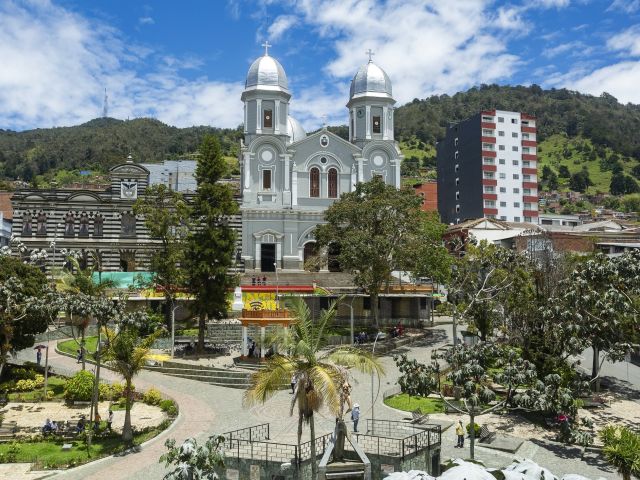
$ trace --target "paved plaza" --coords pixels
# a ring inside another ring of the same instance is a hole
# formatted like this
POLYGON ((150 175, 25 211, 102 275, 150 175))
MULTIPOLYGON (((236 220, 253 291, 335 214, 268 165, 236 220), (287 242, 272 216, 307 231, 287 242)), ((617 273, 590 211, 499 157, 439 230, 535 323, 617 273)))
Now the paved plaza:
MULTIPOLYGON (((289 391, 281 391, 265 404, 246 409, 242 405, 243 391, 221 387, 190 380, 166 376, 155 372, 143 371, 134 381, 138 391, 154 387, 176 400, 180 407, 180 414, 173 426, 143 446, 135 453, 107 458, 57 474, 53 478, 64 480, 85 479, 90 480, 161 479, 165 470, 157 461, 165 450, 164 443, 167 438, 175 438, 179 441, 194 436, 199 442, 210 435, 262 423, 271 423, 271 440, 288 443, 296 440, 297 416, 289 417, 291 395, 289 391)), ((530 458, 560 476, 567 473, 579 473, 594 480, 600 477, 610 479, 619 478, 598 454, 587 452, 582 460, 579 448, 532 438, 524 442, 516 454, 504 453, 476 445, 476 457, 491 467, 502 467, 509 464, 516 457, 530 458)), ((399 374, 390 354, 381 358, 387 375, 380 382, 374 381, 374 417, 395 420, 407 419, 407 414, 383 405, 382 392, 394 387, 399 374)), ((399 350, 423 362, 430 360, 432 349, 451 341, 451 335, 446 326, 431 328, 429 335, 417 344, 399 350)), ((361 426, 372 414, 371 376, 356 374, 352 401, 360 403, 362 413, 361 426)), ((453 428, 443 431, 442 459, 468 455, 468 440, 463 451, 453 448, 455 442, 453 428)), ((49 361, 61 373, 76 371, 78 367, 73 359, 53 353, 49 361)), ((332 431, 335 420, 327 411, 321 411, 316 417, 316 431, 318 435, 332 431)), ((103 369, 103 378, 116 381, 121 380, 112 372, 103 369)), ((633 375, 637 375, 638 367, 630 365, 633 375)), ((33 352, 24 352, 23 360, 27 358, 33 352)), ((304 428, 304 438, 308 437, 308 428, 304 428)))

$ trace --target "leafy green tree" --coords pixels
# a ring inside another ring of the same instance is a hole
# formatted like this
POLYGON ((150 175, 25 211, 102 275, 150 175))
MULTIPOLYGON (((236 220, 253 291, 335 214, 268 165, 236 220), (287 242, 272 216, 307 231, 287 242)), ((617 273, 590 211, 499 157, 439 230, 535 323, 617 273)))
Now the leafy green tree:
POLYGON ((336 417, 342 416, 340 395, 341 387, 346 379, 346 368, 351 367, 365 373, 375 373, 379 376, 384 373, 383 369, 378 360, 369 352, 349 346, 341 346, 334 348, 328 348, 328 334, 336 314, 336 303, 332 302, 329 309, 321 311, 319 319, 314 320, 306 303, 302 298, 296 297, 291 301, 290 310, 295 320, 289 331, 281 330, 270 340, 277 348, 278 352, 267 360, 264 368, 259 370, 250 377, 250 388, 245 392, 245 404, 250 405, 265 402, 276 393, 295 376, 297 381, 289 415, 292 415, 297 403, 298 411, 298 446, 301 442, 303 422, 309 425, 311 440, 312 477, 316 478, 317 472, 314 415, 324 403, 336 417))
POLYGON ((160 247, 153 251, 151 258, 152 282, 156 288, 163 292, 167 307, 166 316, 171 322, 175 321, 173 315, 177 293, 182 289, 186 281, 186 273, 183 267, 186 252, 187 240, 191 230, 191 209, 184 197, 181 193, 170 189, 164 185, 154 185, 146 190, 144 196, 138 199, 134 205, 134 212, 138 215, 142 215, 150 236, 160 240, 160 247))
POLYGON ((354 282, 370 296, 373 319, 377 327, 379 321, 378 308, 378 295, 383 286, 388 283, 392 272, 398 270, 414 272, 427 270, 434 265, 437 275, 446 275, 442 271, 446 255, 439 236, 443 230, 437 218, 420 210, 421 199, 410 189, 397 190, 394 186, 385 184, 382 179, 375 177, 369 182, 357 184, 354 191, 342 195, 340 199, 331 205, 325 213, 326 224, 319 225, 314 233, 320 247, 337 251, 337 259, 341 268, 353 274, 354 282))
POLYGON ((232 266, 235 259, 236 241, 235 233, 228 224, 228 218, 238 212, 238 206, 235 200, 230 186, 219 182, 226 172, 227 166, 221 154, 219 143, 214 136, 206 136, 201 146, 195 176, 199 187, 193 200, 192 219, 194 227, 188 241, 185 263, 185 268, 188 276, 187 283, 189 289, 195 297, 194 308, 199 317, 198 350, 204 351, 204 337, 207 318, 220 319, 226 317, 228 290, 234 286, 236 280, 227 273, 232 266))
POLYGON ((564 178, 570 178, 570 172, 567 166, 565 165, 560 165, 558 172, 559 177, 564 178))
POLYGON ((590 179, 589 174, 587 170, 584 169, 571 175, 570 180, 570 187, 573 191, 584 193, 590 185, 594 185, 590 179))
POLYGON ((44 312, 27 308, 31 299, 38 298, 45 292, 47 281, 45 274, 37 267, 27 264, 16 258, 0 254, 0 375, 5 364, 7 355, 12 352, 33 346, 36 334, 46 331, 48 317, 44 312))
POLYGON ((600 432, 600 436, 604 445, 603 452, 605 457, 610 464, 615 467, 622 476, 624 480, 631 480, 632 475, 640 479, 640 435, 626 427, 615 425, 606 425, 600 432))
POLYGON ((197 440, 193 438, 186 439, 180 446, 176 447, 174 439, 169 439, 164 443, 169 451, 161 456, 160 462, 165 464, 168 469, 171 465, 173 469, 164 476, 162 480, 212 480, 220 478, 221 473, 224 468, 224 454, 222 447, 225 440, 223 436, 212 436, 207 439, 204 444, 198 445, 197 440))

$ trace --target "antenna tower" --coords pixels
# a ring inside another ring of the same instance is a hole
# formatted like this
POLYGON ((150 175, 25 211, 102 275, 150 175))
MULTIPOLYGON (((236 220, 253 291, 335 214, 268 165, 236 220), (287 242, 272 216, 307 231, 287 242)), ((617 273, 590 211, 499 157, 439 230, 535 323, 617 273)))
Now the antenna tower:
POLYGON ((107 89, 105 88, 103 104, 103 108, 102 117, 104 118, 108 117, 108 100, 107 89))

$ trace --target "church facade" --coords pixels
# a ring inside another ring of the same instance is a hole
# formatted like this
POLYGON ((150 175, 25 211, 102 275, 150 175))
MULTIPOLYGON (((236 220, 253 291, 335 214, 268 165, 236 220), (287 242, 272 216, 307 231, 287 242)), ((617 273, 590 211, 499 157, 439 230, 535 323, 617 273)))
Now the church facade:
POLYGON ((253 62, 248 72, 242 97, 244 104, 244 140, 241 145, 240 160, 241 169, 242 255, 246 271, 303 270, 305 261, 316 252, 314 228, 324 221, 324 211, 345 192, 353 191, 357 182, 366 182, 378 175, 387 183, 400 188, 400 169, 402 156, 394 138, 394 103, 391 81, 386 73, 370 59, 353 77, 347 104, 349 119, 349 142, 323 128, 309 136, 297 121, 289 115, 291 96, 285 71, 281 64, 268 53, 268 44, 265 54, 253 62))

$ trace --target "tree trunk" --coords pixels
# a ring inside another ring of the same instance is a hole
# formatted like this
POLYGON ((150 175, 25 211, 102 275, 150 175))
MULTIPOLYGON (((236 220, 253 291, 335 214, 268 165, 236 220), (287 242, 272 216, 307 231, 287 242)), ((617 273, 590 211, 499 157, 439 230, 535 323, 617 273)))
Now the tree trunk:
POLYGON ((474 460, 475 435, 475 421, 474 423, 475 415, 472 413, 470 413, 470 460, 474 460))
POLYGON ((302 411, 299 411, 298 421, 297 440, 298 452, 298 456, 297 460, 299 461, 300 460, 301 452, 301 439, 302 435, 303 419, 303 415, 302 411))
POLYGON ((452 330, 453 339, 453 343, 455 347, 457 344, 457 307, 456 303, 453 303, 452 324, 453 332, 452 330))
POLYGON ((599 364, 599 355, 600 351, 599 351, 598 347, 594 346, 592 348, 593 352, 592 373, 591 377, 593 381, 593 389, 596 393, 600 391, 599 364))
POLYGON ((375 327, 379 329, 379 321, 378 294, 376 289, 375 293, 371 293, 370 296, 371 310, 374 322, 375 327))
POLYGON ((205 340, 205 333, 207 316, 204 312, 199 315, 198 332, 198 339, 197 354, 204 354, 205 340))
POLYGON ((131 445, 133 438, 133 433, 131 423, 131 405, 132 395, 131 386, 132 382, 131 378, 126 378, 126 391, 127 389, 125 400, 125 418, 123 430, 122 434, 122 438, 125 445, 131 445))
POLYGON ((310 431, 311 441, 311 448, 310 446, 311 455, 312 478, 315 479, 317 478, 317 463, 316 454, 315 435, 315 431, 313 411, 309 418, 310 431))
POLYGON ((85 357, 85 335, 86 327, 81 329, 81 335, 80 349, 81 359, 81 370, 85 370, 86 366, 85 357))

